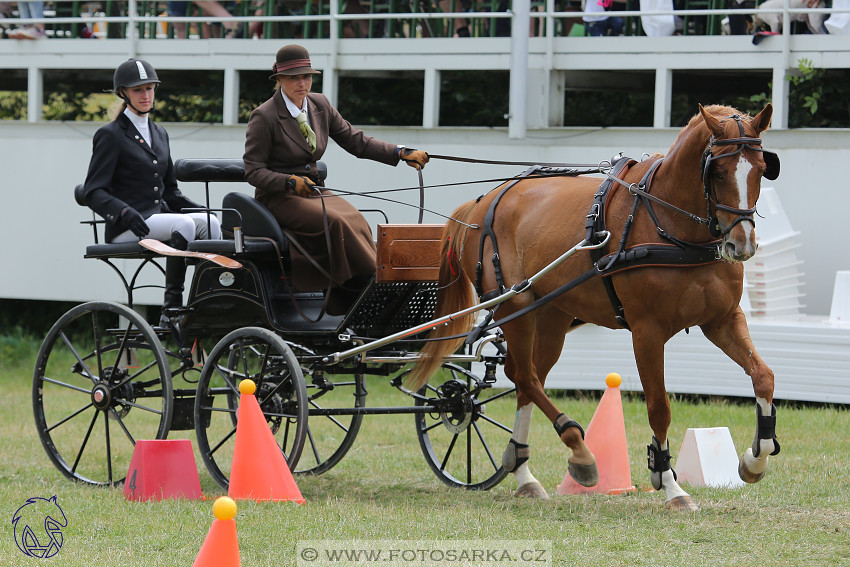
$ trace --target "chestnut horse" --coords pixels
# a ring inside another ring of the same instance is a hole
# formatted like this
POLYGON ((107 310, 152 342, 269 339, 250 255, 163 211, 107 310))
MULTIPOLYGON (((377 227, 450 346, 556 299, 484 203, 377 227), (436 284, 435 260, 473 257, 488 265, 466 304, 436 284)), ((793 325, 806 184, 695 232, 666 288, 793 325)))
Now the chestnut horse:
MULTIPOLYGON (((653 487, 665 490, 668 509, 698 510, 692 498, 678 485, 670 461, 668 430, 672 416, 664 382, 664 344, 679 331, 695 326, 751 377, 756 398, 757 420, 754 443, 741 457, 738 474, 747 482, 758 482, 766 471, 768 456, 780 452, 775 435, 774 374, 755 350, 740 303, 743 287, 743 263, 757 251, 754 214, 762 176, 774 180, 780 171, 777 155, 762 148, 759 134, 768 128, 773 109, 770 104, 753 118, 727 106, 702 107, 679 134, 665 157, 658 155, 610 173, 608 191, 603 193, 599 177, 539 176, 514 181, 456 209, 444 232, 437 316, 453 313, 475 304, 475 292, 489 298, 527 280, 573 245, 601 235, 592 226, 604 226, 611 236, 604 259, 581 250, 534 283, 530 293, 520 293, 498 306, 495 316, 507 341, 505 373, 517 386, 517 410, 512 438, 503 457, 503 466, 516 475, 519 495, 548 497, 529 470, 527 442, 533 403, 553 424, 562 442, 571 450, 568 472, 580 485, 593 486, 599 480, 595 457, 584 442, 583 428, 560 411, 544 392, 545 378, 559 358, 567 331, 585 323, 631 330, 634 354, 645 396, 652 439, 647 451, 653 487), (598 273, 558 295, 556 289, 597 269, 598 273), (527 312, 506 322, 498 322, 526 307, 527 312), (556 295, 548 301, 537 301, 548 294, 556 295)), ((432 337, 455 337, 427 343, 408 381, 413 389, 424 385, 444 358, 464 342, 455 335, 472 330, 473 320, 468 316, 433 330, 432 337)))

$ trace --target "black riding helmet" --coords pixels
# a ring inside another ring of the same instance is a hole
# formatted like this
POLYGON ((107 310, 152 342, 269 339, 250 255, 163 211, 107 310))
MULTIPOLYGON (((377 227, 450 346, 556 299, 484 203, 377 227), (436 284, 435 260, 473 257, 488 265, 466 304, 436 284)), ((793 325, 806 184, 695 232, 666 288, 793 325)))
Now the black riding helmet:
POLYGON ((158 86, 161 82, 158 78, 156 71, 151 64, 146 61, 132 58, 117 66, 113 76, 113 92, 128 104, 130 102, 121 89, 145 84, 154 83, 158 86))

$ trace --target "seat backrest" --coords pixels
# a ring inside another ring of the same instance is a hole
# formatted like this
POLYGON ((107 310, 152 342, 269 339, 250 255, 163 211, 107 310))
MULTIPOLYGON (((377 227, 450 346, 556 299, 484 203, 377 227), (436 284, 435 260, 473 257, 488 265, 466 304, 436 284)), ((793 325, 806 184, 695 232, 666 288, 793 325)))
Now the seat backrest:
POLYGON ((233 232, 234 227, 240 226, 244 236, 263 237, 274 239, 282 249, 288 244, 277 221, 268 209, 252 197, 243 193, 232 192, 225 195, 222 201, 222 206, 224 210, 222 214, 222 230, 233 232), (227 209, 234 209, 240 213, 238 215, 227 209))
MULTIPOLYGON (((186 158, 175 161, 175 171, 177 179, 184 182, 239 182, 244 181, 244 164, 242 159, 238 158, 186 158)), ((322 185, 327 179, 327 163, 317 161, 318 176, 322 185)))

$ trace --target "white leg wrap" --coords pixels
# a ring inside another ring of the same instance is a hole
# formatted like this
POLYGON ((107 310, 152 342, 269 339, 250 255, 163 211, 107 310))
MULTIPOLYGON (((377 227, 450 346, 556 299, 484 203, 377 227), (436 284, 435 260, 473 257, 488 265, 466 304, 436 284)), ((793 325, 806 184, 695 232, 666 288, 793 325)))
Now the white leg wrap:
POLYGON ((526 462, 519 466, 517 470, 513 473, 517 481, 518 488, 530 483, 537 483, 537 480, 530 471, 528 467, 528 463, 526 462))
POLYGON ((668 470, 661 473, 662 481, 662 487, 666 495, 666 502, 681 496, 690 496, 678 484, 674 477, 673 470, 668 470))
MULTIPOLYGON (((530 403, 521 408, 516 412, 512 437, 517 443, 527 444, 530 431, 530 426, 534 405, 530 403)), ((537 479, 530 472, 527 461, 518 467, 514 474, 519 487, 532 482, 537 482, 537 479)))
POLYGON ((521 408, 516 412, 512 438, 520 443, 527 444, 530 430, 530 426, 534 405, 530 403, 521 408))
POLYGON ((753 454, 752 448, 747 448, 741 457, 745 466, 749 472, 755 475, 760 475, 765 473, 768 463, 768 456, 773 449, 773 442, 766 440, 760 440, 761 451, 759 457, 755 457, 753 454))

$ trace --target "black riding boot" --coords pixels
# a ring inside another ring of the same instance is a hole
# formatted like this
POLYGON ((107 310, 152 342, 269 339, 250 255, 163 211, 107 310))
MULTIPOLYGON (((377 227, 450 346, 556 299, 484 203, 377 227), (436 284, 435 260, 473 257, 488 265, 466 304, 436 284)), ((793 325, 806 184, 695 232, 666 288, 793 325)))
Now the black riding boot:
MULTIPOLYGON (((168 326, 170 316, 168 309, 178 308, 183 306, 183 296, 186 267, 185 258, 170 256, 166 258, 165 277, 165 289, 160 326, 168 326)), ((174 248, 181 250, 186 250, 188 243, 180 234, 175 232, 169 244, 174 248)))

